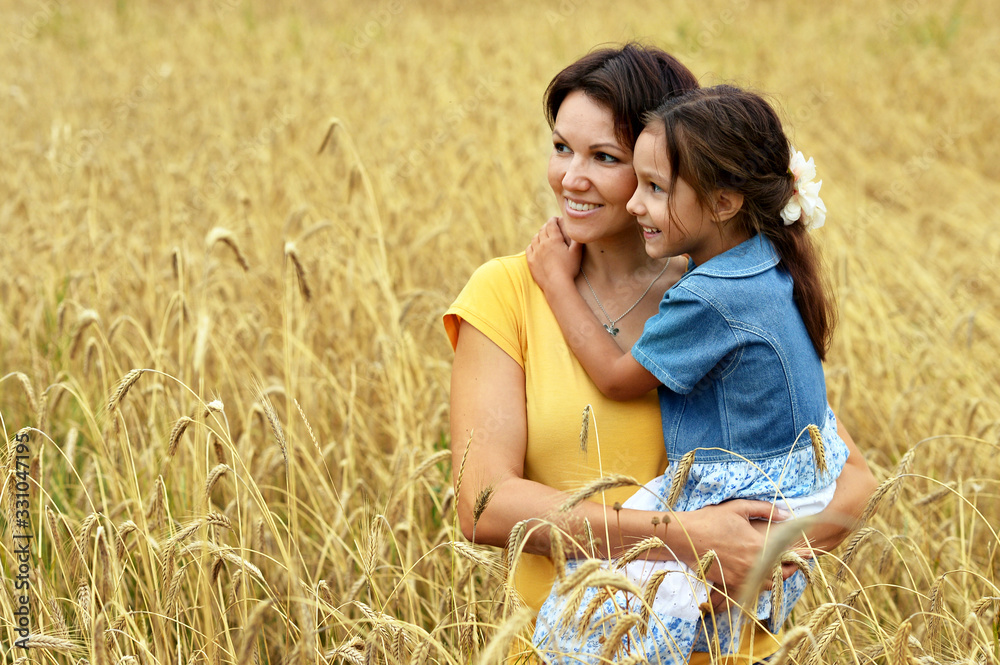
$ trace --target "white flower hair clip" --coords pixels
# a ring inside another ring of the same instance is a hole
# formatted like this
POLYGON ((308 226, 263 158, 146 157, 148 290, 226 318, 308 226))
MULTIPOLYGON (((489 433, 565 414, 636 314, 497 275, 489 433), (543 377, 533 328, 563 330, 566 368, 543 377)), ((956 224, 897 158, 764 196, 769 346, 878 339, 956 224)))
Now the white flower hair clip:
POLYGON ((806 161, 801 151, 796 151, 793 145, 789 168, 789 172, 794 178, 794 192, 780 214, 786 226, 800 221, 810 231, 821 227, 825 224, 826 210, 825 202, 818 196, 823 181, 814 182, 816 170, 812 156, 806 161))

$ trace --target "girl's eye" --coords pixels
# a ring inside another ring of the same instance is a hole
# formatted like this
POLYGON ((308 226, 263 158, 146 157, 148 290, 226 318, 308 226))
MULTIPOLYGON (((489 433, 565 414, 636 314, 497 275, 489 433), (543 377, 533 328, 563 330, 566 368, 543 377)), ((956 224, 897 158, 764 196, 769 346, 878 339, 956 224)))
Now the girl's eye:
POLYGON ((566 153, 570 152, 570 148, 563 143, 559 142, 554 143, 554 148, 555 152, 560 153, 566 153))
POLYGON ((599 152, 595 154, 595 159, 600 162, 605 163, 615 163, 619 161, 616 157, 603 152, 599 152))
POLYGON ((661 193, 664 191, 658 184, 651 182, 650 185, 651 191, 655 193, 661 193))

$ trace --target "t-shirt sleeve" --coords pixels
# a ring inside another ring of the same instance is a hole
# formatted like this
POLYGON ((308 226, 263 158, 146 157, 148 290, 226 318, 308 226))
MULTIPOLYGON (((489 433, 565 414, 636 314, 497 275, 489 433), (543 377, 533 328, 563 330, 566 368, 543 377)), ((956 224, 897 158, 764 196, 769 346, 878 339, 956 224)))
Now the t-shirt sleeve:
POLYGON ((453 349, 457 346, 460 324, 464 319, 496 344, 523 368, 524 362, 521 340, 523 329, 522 287, 503 260, 493 259, 477 269, 459 295, 443 316, 443 323, 453 349))
POLYGON ((657 377, 666 388, 681 394, 689 394, 695 385, 725 360, 725 365, 715 370, 722 373, 735 358, 727 358, 739 347, 736 335, 724 318, 707 300, 681 287, 669 290, 661 301, 658 314, 647 321, 642 335, 632 348, 633 357, 644 367, 657 377))

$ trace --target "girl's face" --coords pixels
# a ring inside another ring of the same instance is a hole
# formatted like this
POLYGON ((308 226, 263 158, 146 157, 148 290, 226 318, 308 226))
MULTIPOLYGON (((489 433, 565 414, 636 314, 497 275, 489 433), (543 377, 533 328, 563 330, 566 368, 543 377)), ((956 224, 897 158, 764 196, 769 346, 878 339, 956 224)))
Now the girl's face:
POLYGON ((580 91, 574 91, 567 96, 560 106, 553 128, 553 148, 548 167, 548 181, 562 209, 563 230, 572 239, 583 244, 608 239, 620 234, 636 232, 635 220, 625 207, 636 188, 636 178, 632 166, 632 150, 620 144, 615 135, 612 113, 580 91))
POLYGON ((653 124, 644 129, 637 140, 633 163, 639 184, 626 207, 638 219, 648 255, 657 258, 687 254, 699 265, 718 253, 715 245, 721 239, 718 226, 713 223, 713 214, 699 202, 693 188, 683 179, 678 177, 673 194, 669 193, 672 174, 667 154, 665 133, 662 125, 653 124))

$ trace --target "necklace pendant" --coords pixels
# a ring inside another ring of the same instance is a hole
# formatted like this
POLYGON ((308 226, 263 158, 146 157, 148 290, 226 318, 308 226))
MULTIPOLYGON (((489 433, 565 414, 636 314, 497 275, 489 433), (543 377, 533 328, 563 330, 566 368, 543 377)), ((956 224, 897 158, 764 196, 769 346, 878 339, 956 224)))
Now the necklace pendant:
POLYGON ((604 324, 604 326, 607 332, 613 336, 617 336, 619 332, 619 328, 613 326, 609 324, 604 324))

